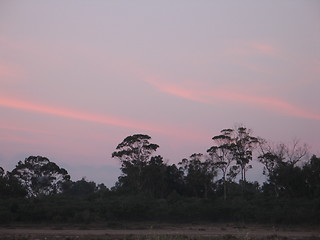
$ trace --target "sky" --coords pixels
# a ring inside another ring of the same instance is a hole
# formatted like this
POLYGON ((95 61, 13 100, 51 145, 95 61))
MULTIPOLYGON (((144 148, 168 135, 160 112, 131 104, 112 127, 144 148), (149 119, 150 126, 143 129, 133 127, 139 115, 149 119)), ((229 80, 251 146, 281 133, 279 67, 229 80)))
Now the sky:
MULTIPOLYGON (((266 1, 244 0, 213 1, 205 0, 119 1, 115 0, 103 1, 73 0, 69 1, 15 0, 1 0, 0 5, 0 166, 10 172, 19 161, 33 155, 43 155, 68 170, 73 180, 86 179, 112 187, 120 174, 120 162, 110 156, 117 146, 126 136, 138 133, 151 135, 153 143, 161 145, 156 154, 161 154, 169 164, 177 163, 194 153, 205 153, 213 144, 211 138, 219 134, 220 130, 242 124, 251 129, 255 135, 276 143, 298 139, 309 146, 311 153, 320 155, 320 0, 270 0, 266 1)), ((259 179, 262 173, 256 169, 250 174, 259 179)))

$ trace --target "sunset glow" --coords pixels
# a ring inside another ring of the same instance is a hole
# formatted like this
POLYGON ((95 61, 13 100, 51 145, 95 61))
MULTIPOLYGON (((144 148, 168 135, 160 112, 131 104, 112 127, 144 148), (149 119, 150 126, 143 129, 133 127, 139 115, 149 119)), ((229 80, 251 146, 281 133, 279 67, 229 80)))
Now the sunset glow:
POLYGON ((0 105, 4 107, 13 108, 21 110, 29 111, 37 113, 48 114, 62 117, 92 122, 117 126, 131 128, 139 128, 144 129, 144 127, 138 124, 108 116, 102 116, 69 110, 62 108, 58 108, 49 106, 41 105, 36 103, 28 102, 17 99, 4 98, 0 97, 0 105))
POLYGON ((248 104, 253 107, 258 108, 264 108, 269 110, 275 112, 296 117, 309 119, 320 120, 320 112, 319 114, 299 108, 291 104, 280 99, 269 97, 263 97, 246 94, 240 92, 236 92, 216 89, 210 90, 203 90, 197 91, 192 89, 188 89, 182 88, 176 85, 166 84, 152 81, 148 81, 160 91, 179 97, 194 101, 210 104, 215 104, 221 102, 221 100, 233 103, 234 104, 248 104))
POLYGON ((108 1, 90 2, 80 0, 76 3, 67 1, 31 1, 22 2, 4 1, 1 5, 0 66, 0 167, 10 171, 17 162, 32 154, 50 157, 67 166, 76 178, 85 176, 112 186, 117 179, 110 179, 115 173, 95 174, 97 168, 121 166, 111 156, 117 145, 127 136, 138 133, 151 135, 153 142, 160 146, 156 154, 161 154, 166 161, 175 164, 194 153, 205 153, 212 144, 212 137, 225 128, 231 128, 237 124, 244 124, 260 137, 280 142, 297 138, 309 145, 312 153, 320 155, 320 32, 315 30, 320 28, 320 3, 313 1, 295 1, 285 0, 278 4, 273 1, 245 1, 241 4, 236 1, 163 1, 153 2, 142 0, 137 4, 112 0, 108 1))
MULTIPOLYGON (((13 99, 0 97, 0 106, 10 108, 16 109, 24 111, 28 111, 36 113, 45 114, 66 118, 107 125, 126 128, 135 130, 144 131, 148 131, 161 133, 167 135, 176 136, 191 136, 196 137, 196 133, 187 132, 187 131, 182 132, 177 129, 171 129, 167 127, 153 125, 151 124, 126 120, 109 116, 77 111, 70 109, 61 108, 44 105, 39 104, 27 101, 23 101, 19 99, 13 99)), ((14 128, 12 129, 22 130, 18 128, 14 128)))

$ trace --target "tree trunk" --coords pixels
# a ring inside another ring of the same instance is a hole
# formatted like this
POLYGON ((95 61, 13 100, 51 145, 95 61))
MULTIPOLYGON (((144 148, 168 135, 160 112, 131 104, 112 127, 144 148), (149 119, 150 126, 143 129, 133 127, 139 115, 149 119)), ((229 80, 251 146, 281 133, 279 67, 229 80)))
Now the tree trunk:
POLYGON ((207 199, 208 197, 208 189, 207 184, 204 184, 204 198, 207 199))
POLYGON ((223 176, 223 180, 224 194, 224 200, 228 199, 227 198, 227 189, 225 175, 223 176))

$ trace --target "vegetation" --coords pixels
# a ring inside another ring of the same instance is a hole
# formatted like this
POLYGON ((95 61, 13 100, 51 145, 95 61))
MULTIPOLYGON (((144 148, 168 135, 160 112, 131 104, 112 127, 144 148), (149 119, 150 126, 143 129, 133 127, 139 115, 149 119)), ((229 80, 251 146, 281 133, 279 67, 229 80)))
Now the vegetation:
POLYGON ((118 145, 112 157, 119 159, 122 173, 114 187, 109 189, 104 185, 82 179, 75 182, 71 181, 67 171, 45 157, 31 156, 23 161, 19 161, 16 167, 10 172, 6 172, 0 166, 0 223, 90 223, 134 221, 159 221, 190 222, 199 221, 222 222, 230 221, 235 222, 271 223, 276 224, 289 223, 296 224, 303 223, 320 224, 320 158, 315 155, 308 159, 307 147, 294 140, 292 146, 281 144, 272 146, 263 139, 253 136, 250 130, 242 126, 234 129, 223 129, 219 135, 213 137, 213 146, 208 149, 206 153, 196 153, 180 161, 177 165, 165 163, 162 156, 154 155, 159 146, 151 142, 151 136, 140 134, 129 136, 118 145), (264 166, 263 172, 266 176, 266 181, 261 184, 247 181, 246 174, 252 167, 252 161, 260 161, 264 166))

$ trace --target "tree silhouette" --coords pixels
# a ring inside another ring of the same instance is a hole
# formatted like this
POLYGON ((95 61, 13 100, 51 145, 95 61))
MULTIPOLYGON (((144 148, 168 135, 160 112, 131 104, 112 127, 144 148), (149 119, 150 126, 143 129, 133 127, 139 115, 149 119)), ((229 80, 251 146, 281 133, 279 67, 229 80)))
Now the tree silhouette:
POLYGON ((3 177, 4 175, 4 170, 1 166, 0 168, 0 177, 3 177))
POLYGON ((142 191, 146 193, 151 196, 158 198, 163 198, 165 195, 167 191, 166 173, 167 169, 167 165, 163 163, 163 158, 160 156, 154 156, 150 158, 143 170, 142 177, 143 181, 143 185, 142 191))
POLYGON ((49 161, 49 159, 45 157, 39 156, 31 156, 26 158, 24 162, 20 161, 18 163, 14 170, 10 174, 11 176, 16 178, 20 183, 26 190, 28 194, 28 197, 33 197, 44 196, 56 193, 61 193, 63 189, 63 185, 65 182, 70 180, 70 177, 65 169, 61 168, 53 162, 49 161))
POLYGON ((320 158, 319 158, 314 155, 313 155, 310 160, 303 168, 304 174, 306 178, 305 183, 306 183, 306 187, 308 190, 308 195, 312 198, 320 197, 320 158))
MULTIPOLYGON (((264 166, 263 174, 267 176, 268 183, 273 188, 275 196, 279 197, 280 192, 284 192, 288 193, 292 187, 293 182, 290 180, 295 174, 296 178, 295 182, 297 182, 299 177, 302 173, 300 172, 301 168, 297 167, 298 163, 304 160, 308 155, 308 148, 306 144, 301 145, 298 140, 293 140, 292 143, 287 145, 283 143, 278 144, 274 146, 269 145, 266 141, 260 141, 260 154, 258 157, 258 159, 264 166)), ((302 185, 300 182, 300 186, 302 185)), ((291 195, 294 193, 290 193, 291 195)))
POLYGON ((252 167, 252 165, 248 164, 252 161, 253 151, 259 142, 258 138, 251 136, 251 130, 243 126, 239 126, 234 129, 223 129, 220 135, 215 136, 212 138, 215 144, 214 146, 207 150, 211 159, 215 164, 222 172, 222 179, 224 187, 224 199, 226 199, 226 177, 228 176, 233 180, 240 171, 241 177, 241 183, 243 191, 246 181, 246 171, 252 167), (235 160, 236 166, 231 166, 231 163, 235 160))
POLYGON ((232 176, 236 175, 237 171, 238 168, 235 166, 231 166, 234 161, 233 154, 233 142, 232 133, 235 131, 232 129, 223 129, 222 131, 221 129, 221 134, 213 137, 212 140, 214 141, 215 145, 208 149, 207 151, 210 157, 210 159, 213 163, 222 173, 222 178, 224 194, 224 198, 226 201, 227 195, 227 175, 232 176))
POLYGON ((150 136, 142 134, 135 134, 127 137, 117 146, 116 151, 112 153, 112 157, 118 158, 121 162, 121 166, 122 176, 119 177, 118 186, 126 186, 130 188, 134 191, 142 191, 144 181, 142 172, 144 167, 146 166, 152 154, 156 151, 159 146, 148 141, 152 138, 150 136))
POLYGON ((191 189, 193 196, 207 198, 209 191, 212 186, 213 180, 217 173, 213 162, 207 159, 203 161, 204 157, 203 154, 197 153, 199 154, 192 154, 189 159, 185 158, 179 164, 181 169, 185 174, 185 179, 187 187, 191 189))
POLYGON ((89 196, 94 193, 97 189, 96 183, 91 181, 89 182, 84 178, 82 178, 82 179, 75 182, 69 182, 69 186, 68 187, 65 191, 64 193, 68 195, 70 195, 80 197, 85 197, 89 196))
POLYGON ((253 167, 249 163, 252 161, 253 151, 256 147, 259 141, 258 138, 251 136, 251 130, 246 128, 247 127, 240 126, 235 129, 234 132, 232 148, 233 148, 233 156, 237 163, 240 168, 242 186, 243 184, 243 187, 246 181, 246 171, 253 167))

